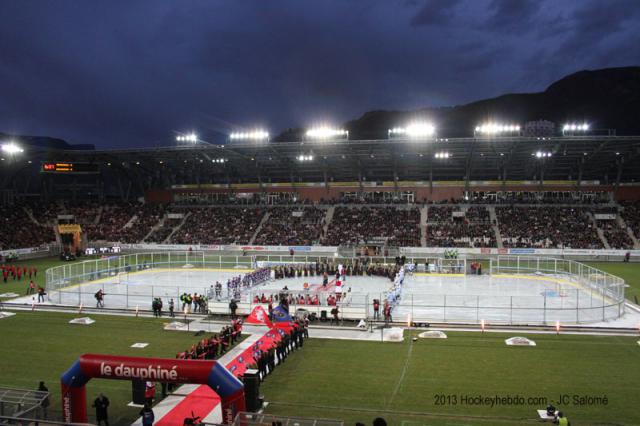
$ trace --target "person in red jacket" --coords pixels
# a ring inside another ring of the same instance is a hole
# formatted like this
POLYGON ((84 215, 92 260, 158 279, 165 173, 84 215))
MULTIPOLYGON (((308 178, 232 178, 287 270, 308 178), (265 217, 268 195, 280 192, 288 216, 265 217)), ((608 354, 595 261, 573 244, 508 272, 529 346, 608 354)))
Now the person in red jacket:
POLYGON ((145 394, 145 398, 147 402, 148 405, 151 406, 155 397, 155 382, 146 381, 145 394))

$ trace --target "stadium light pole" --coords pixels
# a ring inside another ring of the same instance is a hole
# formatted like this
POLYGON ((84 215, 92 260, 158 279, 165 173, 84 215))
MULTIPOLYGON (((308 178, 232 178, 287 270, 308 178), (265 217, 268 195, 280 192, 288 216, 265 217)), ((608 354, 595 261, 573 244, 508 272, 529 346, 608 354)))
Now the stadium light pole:
POLYGON ((268 131, 261 129, 257 129, 255 130, 247 131, 243 131, 233 132, 229 134, 229 140, 232 141, 269 141, 270 136, 268 131))
POLYGON ((14 162, 16 155, 23 153, 24 149, 13 141, 9 141, 0 145, 0 150, 3 154, 2 161, 5 155, 10 158, 10 162, 14 162))
POLYGON ((590 130, 590 125, 587 123, 580 123, 582 124, 574 123, 568 123, 563 126, 562 131, 562 135, 565 136, 569 135, 573 136, 577 134, 584 134, 590 130))
POLYGON ((388 130, 388 138, 391 139, 395 136, 398 137, 406 137, 412 139, 433 139, 436 134, 436 130, 435 126, 431 123, 427 122, 413 122, 408 124, 404 127, 395 127, 388 130))
POLYGON ((185 142, 192 143, 194 144, 199 142, 200 141, 197 134, 194 132, 189 132, 191 133, 184 134, 180 134, 176 136, 176 141, 179 142, 185 142))
POLYGON ((349 131, 344 129, 335 128, 330 126, 321 126, 308 129, 305 134, 306 138, 312 140, 349 140, 349 131))
POLYGON ((510 136, 519 136, 520 134, 521 126, 517 124, 508 124, 489 122, 478 125, 474 129, 474 137, 487 137, 510 136))

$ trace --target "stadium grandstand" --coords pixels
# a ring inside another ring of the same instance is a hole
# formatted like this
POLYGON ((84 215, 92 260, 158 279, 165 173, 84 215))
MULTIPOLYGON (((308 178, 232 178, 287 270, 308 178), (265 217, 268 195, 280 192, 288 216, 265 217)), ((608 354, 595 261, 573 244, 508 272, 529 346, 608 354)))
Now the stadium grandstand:
POLYGON ((633 166, 640 154, 640 136, 557 135, 552 137, 477 136, 466 138, 397 138, 370 140, 339 139, 257 143, 234 141, 221 145, 203 143, 152 149, 104 150, 40 149, 25 143, 21 152, 2 157, 2 220, 8 230, 0 238, 2 251, 60 242, 59 224, 79 224, 83 246, 95 241, 125 244, 143 243, 290 246, 373 244, 389 247, 633 249, 638 247, 640 170, 633 166))

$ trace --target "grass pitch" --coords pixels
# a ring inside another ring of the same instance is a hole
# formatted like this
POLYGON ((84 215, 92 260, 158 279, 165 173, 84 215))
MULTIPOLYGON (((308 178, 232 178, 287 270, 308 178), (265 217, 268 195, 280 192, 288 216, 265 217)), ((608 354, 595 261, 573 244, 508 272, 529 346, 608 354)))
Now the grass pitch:
POLYGON ((451 333, 448 339, 437 340, 421 339, 414 343, 407 339, 402 343, 379 343, 312 339, 261 385, 262 392, 270 403, 266 412, 279 415, 344 419, 349 425, 358 422, 369 424, 380 415, 393 425, 456 425, 537 423, 536 409, 544 409, 549 402, 561 408, 574 424, 640 424, 640 395, 638 391, 640 348, 633 337, 605 337, 562 335, 528 335, 537 343, 537 347, 507 347, 503 341, 513 334, 491 333, 451 333), (492 407, 489 400, 481 401, 477 398, 513 397, 492 407))
MULTIPOLYGON (((45 381, 52 395, 50 413, 60 418, 60 377, 82 353, 91 353, 174 358, 176 353, 186 349, 201 339, 188 332, 171 332, 163 330, 163 322, 169 322, 167 318, 162 319, 90 315, 97 322, 89 326, 72 325, 67 322, 80 315, 72 314, 18 311, 15 316, 0 320, 0 386, 4 386, 36 390, 40 380, 45 381), (139 342, 150 343, 146 348, 136 349, 129 346, 139 342)), ((130 425, 137 417, 139 409, 125 406, 131 399, 131 383, 127 381, 95 379, 86 384, 88 405, 101 391, 112 401, 109 409, 110 425, 130 425)), ((95 412, 89 407, 88 412, 91 416, 95 412)))

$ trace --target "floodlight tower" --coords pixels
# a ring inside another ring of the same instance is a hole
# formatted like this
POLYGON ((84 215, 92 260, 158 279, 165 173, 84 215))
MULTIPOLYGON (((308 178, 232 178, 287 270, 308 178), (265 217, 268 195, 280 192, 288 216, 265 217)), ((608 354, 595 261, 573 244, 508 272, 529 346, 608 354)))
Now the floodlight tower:
POLYGON ((180 134, 176 136, 176 141, 181 142, 183 142, 195 144, 199 142, 200 141, 197 134, 194 132, 184 134, 180 134))
POLYGON ((568 123, 563 126, 562 131, 563 136, 569 136, 582 135, 587 133, 590 129, 590 125, 587 123, 568 123))
POLYGON ((13 141, 11 141, 4 143, 0 144, 0 151, 2 154, 0 161, 5 161, 6 157, 10 159, 10 161, 15 161, 16 156, 24 152, 24 149, 13 141))
POLYGON ((395 127, 388 130, 388 139, 405 137, 411 139, 418 139, 427 140, 435 138, 436 132, 435 126, 429 122, 412 122, 403 127, 395 127))
POLYGON ((474 132, 474 137, 489 137, 512 136, 519 136, 520 134, 521 126, 517 124, 507 124, 491 122, 487 122, 479 125, 475 127, 474 132))
POLYGON ((249 131, 244 131, 232 132, 229 136, 229 141, 269 141, 270 136, 268 131, 261 129, 256 129, 249 131))
POLYGON ((346 130, 324 125, 322 126, 316 127, 308 129, 305 134, 306 138, 310 140, 349 140, 349 132, 346 130))

